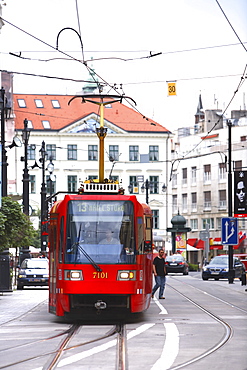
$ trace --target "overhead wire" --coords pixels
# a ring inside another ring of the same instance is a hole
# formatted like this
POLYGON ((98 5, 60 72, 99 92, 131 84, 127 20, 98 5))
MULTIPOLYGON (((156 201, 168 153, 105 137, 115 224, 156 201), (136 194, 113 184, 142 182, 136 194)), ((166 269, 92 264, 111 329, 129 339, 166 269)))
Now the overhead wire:
POLYGON ((218 5, 224 16, 232 29, 234 33, 238 39, 240 43, 243 47, 245 50, 246 52, 247 50, 247 49, 242 41, 238 35, 236 31, 232 25, 226 14, 220 4, 218 0, 216 0, 216 2, 218 5))

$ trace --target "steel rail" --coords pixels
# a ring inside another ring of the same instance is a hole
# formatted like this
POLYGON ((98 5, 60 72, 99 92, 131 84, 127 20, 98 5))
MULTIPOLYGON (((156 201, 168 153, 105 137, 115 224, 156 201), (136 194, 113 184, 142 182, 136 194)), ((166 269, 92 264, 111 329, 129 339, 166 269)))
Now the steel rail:
POLYGON ((223 326, 225 331, 224 335, 218 343, 200 355, 193 358, 179 365, 170 368, 170 370, 177 370, 187 366, 200 360, 210 355, 215 352, 223 346, 231 339, 233 332, 231 325, 210 311, 206 309, 202 306, 184 294, 182 293, 177 289, 168 284, 167 285, 172 289, 195 306, 204 312, 223 326))

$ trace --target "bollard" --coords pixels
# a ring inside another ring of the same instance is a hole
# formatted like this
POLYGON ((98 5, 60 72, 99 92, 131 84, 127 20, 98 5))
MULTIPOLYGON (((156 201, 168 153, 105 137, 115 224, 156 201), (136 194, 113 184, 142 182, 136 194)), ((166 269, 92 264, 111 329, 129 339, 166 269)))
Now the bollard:
POLYGON ((246 273, 243 273, 241 279, 241 285, 246 285, 246 273))

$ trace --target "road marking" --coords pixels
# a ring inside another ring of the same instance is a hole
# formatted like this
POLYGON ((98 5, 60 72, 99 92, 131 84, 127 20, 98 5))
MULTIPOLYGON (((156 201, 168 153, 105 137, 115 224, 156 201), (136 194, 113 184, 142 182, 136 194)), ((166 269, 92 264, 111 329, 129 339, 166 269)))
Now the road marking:
POLYGON ((161 311, 160 310, 159 315, 166 314, 168 314, 167 310, 166 310, 162 304, 160 303, 156 297, 153 298, 153 299, 156 304, 160 309, 161 311))
MULTIPOLYGON (((83 359, 90 356, 108 349, 114 346, 116 346, 117 342, 117 340, 115 339, 110 341, 109 342, 95 347, 91 349, 75 355, 69 356, 68 358, 61 360, 57 366, 58 368, 61 367, 68 365, 83 359)), ((137 328, 137 329, 133 330, 127 335, 127 339, 130 339, 140 334, 149 329, 155 325, 155 323, 152 323, 148 324, 144 324, 137 328)), ((34 369, 37 370, 39 369, 34 369)))
POLYGON ((178 354, 179 350, 179 333, 177 327, 174 323, 164 323, 164 324, 166 331, 166 338, 162 353, 160 357, 152 367, 151 370, 165 370, 170 368, 175 360, 178 354))

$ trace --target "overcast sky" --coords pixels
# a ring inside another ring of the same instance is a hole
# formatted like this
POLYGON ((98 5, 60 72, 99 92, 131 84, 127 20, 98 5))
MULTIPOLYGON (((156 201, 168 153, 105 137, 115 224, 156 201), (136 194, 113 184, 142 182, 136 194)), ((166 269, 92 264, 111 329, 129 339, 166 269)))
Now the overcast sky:
MULTIPOLYGON (((225 109, 232 98, 241 80, 247 61, 247 0, 237 0, 143 0, 107 1, 63 0, 0 0, 0 3, 6 3, 2 10, 2 17, 6 20, 0 34, 0 69, 22 73, 60 77, 76 80, 88 80, 89 74, 84 64, 71 58, 88 61, 88 66, 94 68, 97 75, 110 85, 114 84, 118 87, 122 84, 124 93, 136 101, 138 110, 144 115, 155 120, 173 132, 177 127, 193 126, 200 92, 202 96, 203 109, 225 109), (177 81, 177 96, 167 97, 167 81, 177 81), (60 31, 68 26, 81 34, 84 53, 82 53, 80 39, 75 31, 65 30, 60 33, 58 47, 66 55, 55 50, 57 38, 60 31), (13 53, 22 57, 21 59, 8 53, 13 53), (163 54, 150 57, 158 52, 163 54)), ((14 93, 59 94, 75 94, 82 90, 84 83, 14 74, 14 93)), ((228 118, 232 109, 245 109, 247 96, 247 82, 245 82, 236 94, 227 112, 228 118)), ((109 86, 105 91, 112 91, 109 86)))

